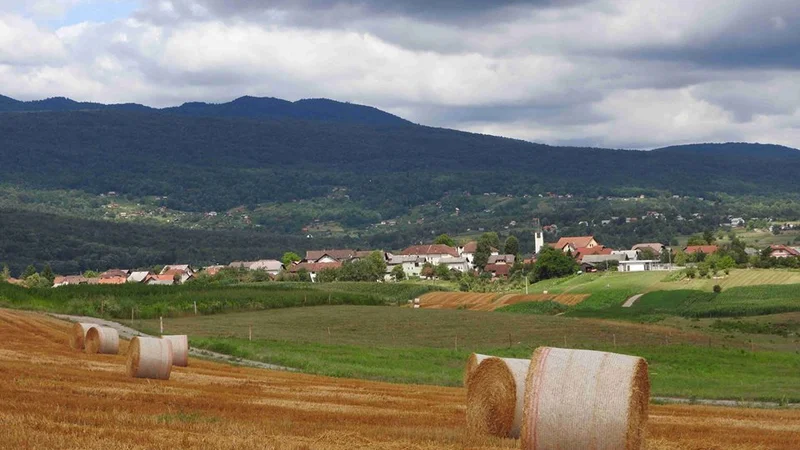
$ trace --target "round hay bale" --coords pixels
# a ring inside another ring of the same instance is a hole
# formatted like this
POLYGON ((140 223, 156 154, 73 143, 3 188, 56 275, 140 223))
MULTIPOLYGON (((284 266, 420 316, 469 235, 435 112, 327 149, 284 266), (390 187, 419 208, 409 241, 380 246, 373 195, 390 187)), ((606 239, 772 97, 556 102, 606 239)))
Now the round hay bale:
POLYGON ((638 450, 644 447, 646 421, 650 390, 647 362, 642 358, 603 352, 540 347, 533 354, 527 377, 524 406, 524 417, 522 431, 522 450, 579 449, 612 450, 638 450))
POLYGON ((86 335, 89 329, 96 325, 89 323, 83 323, 75 322, 71 328, 69 342, 71 348, 78 350, 83 350, 84 348, 86 335))
POLYGON ((101 327, 94 325, 88 331, 85 340, 85 349, 88 354, 117 354, 119 350, 119 336, 116 329, 108 327, 101 327))
POLYGON ((188 349, 189 351, 188 338, 186 335, 168 335, 166 336, 162 336, 162 338, 170 341, 172 346, 172 364, 175 366, 188 367, 188 349))
POLYGON ((519 438, 523 417, 523 410, 526 378, 531 360, 488 357, 479 363, 472 373, 468 375, 467 388, 467 427, 472 432, 482 434, 488 434, 500 437, 519 438))
POLYGON ((468 381, 469 377, 475 370, 482 361, 492 356, 482 354, 472 353, 468 359, 465 368, 463 380, 464 387, 468 387, 468 381))
POLYGON ((173 361, 172 359, 173 353, 171 340, 146 337, 134 337, 131 341, 129 347, 127 363, 127 371, 129 376, 136 378, 144 378, 168 380, 170 376, 173 361))

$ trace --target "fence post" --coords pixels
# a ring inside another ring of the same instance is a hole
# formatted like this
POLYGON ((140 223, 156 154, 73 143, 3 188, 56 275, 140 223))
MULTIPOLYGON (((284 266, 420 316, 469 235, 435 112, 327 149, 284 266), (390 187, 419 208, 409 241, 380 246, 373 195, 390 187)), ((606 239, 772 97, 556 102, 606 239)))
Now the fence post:
POLYGON ((615 350, 617 346, 616 340, 616 336, 617 335, 613 334, 613 343, 615 350))
POLYGON ((163 334, 164 332, 163 321, 163 316, 160 316, 160 334, 164 335, 163 334))
POLYGON ((249 328, 249 341, 252 341, 252 325, 250 325, 249 328))
POLYGON ((197 308, 197 304, 196 299, 193 303, 194 309, 194 314, 197 315, 198 313, 197 308))
POLYGON ((133 327, 134 319, 134 307, 132 307, 131 310, 131 324, 133 327))

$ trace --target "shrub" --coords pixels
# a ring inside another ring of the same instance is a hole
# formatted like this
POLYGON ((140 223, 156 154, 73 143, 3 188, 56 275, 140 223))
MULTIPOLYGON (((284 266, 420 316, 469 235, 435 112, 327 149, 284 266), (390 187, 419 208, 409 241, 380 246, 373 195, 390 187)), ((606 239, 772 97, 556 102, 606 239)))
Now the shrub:
POLYGON ((722 287, 718 284, 717 284, 713 286, 713 292, 718 294, 722 292, 722 287))

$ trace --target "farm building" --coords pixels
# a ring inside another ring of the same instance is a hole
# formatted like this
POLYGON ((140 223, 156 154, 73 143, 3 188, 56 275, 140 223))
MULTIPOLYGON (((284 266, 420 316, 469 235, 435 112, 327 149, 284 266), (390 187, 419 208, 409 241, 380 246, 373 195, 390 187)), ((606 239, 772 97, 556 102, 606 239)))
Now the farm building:
POLYGON ((659 260, 635 260, 631 261, 619 261, 619 272, 632 272, 655 271, 667 271, 674 270, 674 265, 660 262, 659 260))

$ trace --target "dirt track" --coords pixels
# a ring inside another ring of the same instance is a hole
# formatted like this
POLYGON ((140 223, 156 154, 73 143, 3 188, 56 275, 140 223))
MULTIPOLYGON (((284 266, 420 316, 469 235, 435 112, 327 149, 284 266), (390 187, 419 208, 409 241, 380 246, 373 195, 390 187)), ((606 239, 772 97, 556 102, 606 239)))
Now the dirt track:
MULTIPOLYGON (((163 449, 188 448, 261 449, 265 448, 312 449, 404 449, 517 448, 519 442, 468 436, 464 431, 464 389, 367 382, 231 366, 192 359, 188 368, 174 368, 172 379, 166 382, 132 379, 125 376, 123 355, 88 355, 69 349, 66 323, 41 315, 0 310, 0 409, 1 448, 163 449)), ((800 438, 800 411, 753 410, 696 406, 651 406, 648 450, 696 449, 700 450, 797 449, 800 438)), ((127 342, 122 342, 121 351, 126 352, 127 342)))

